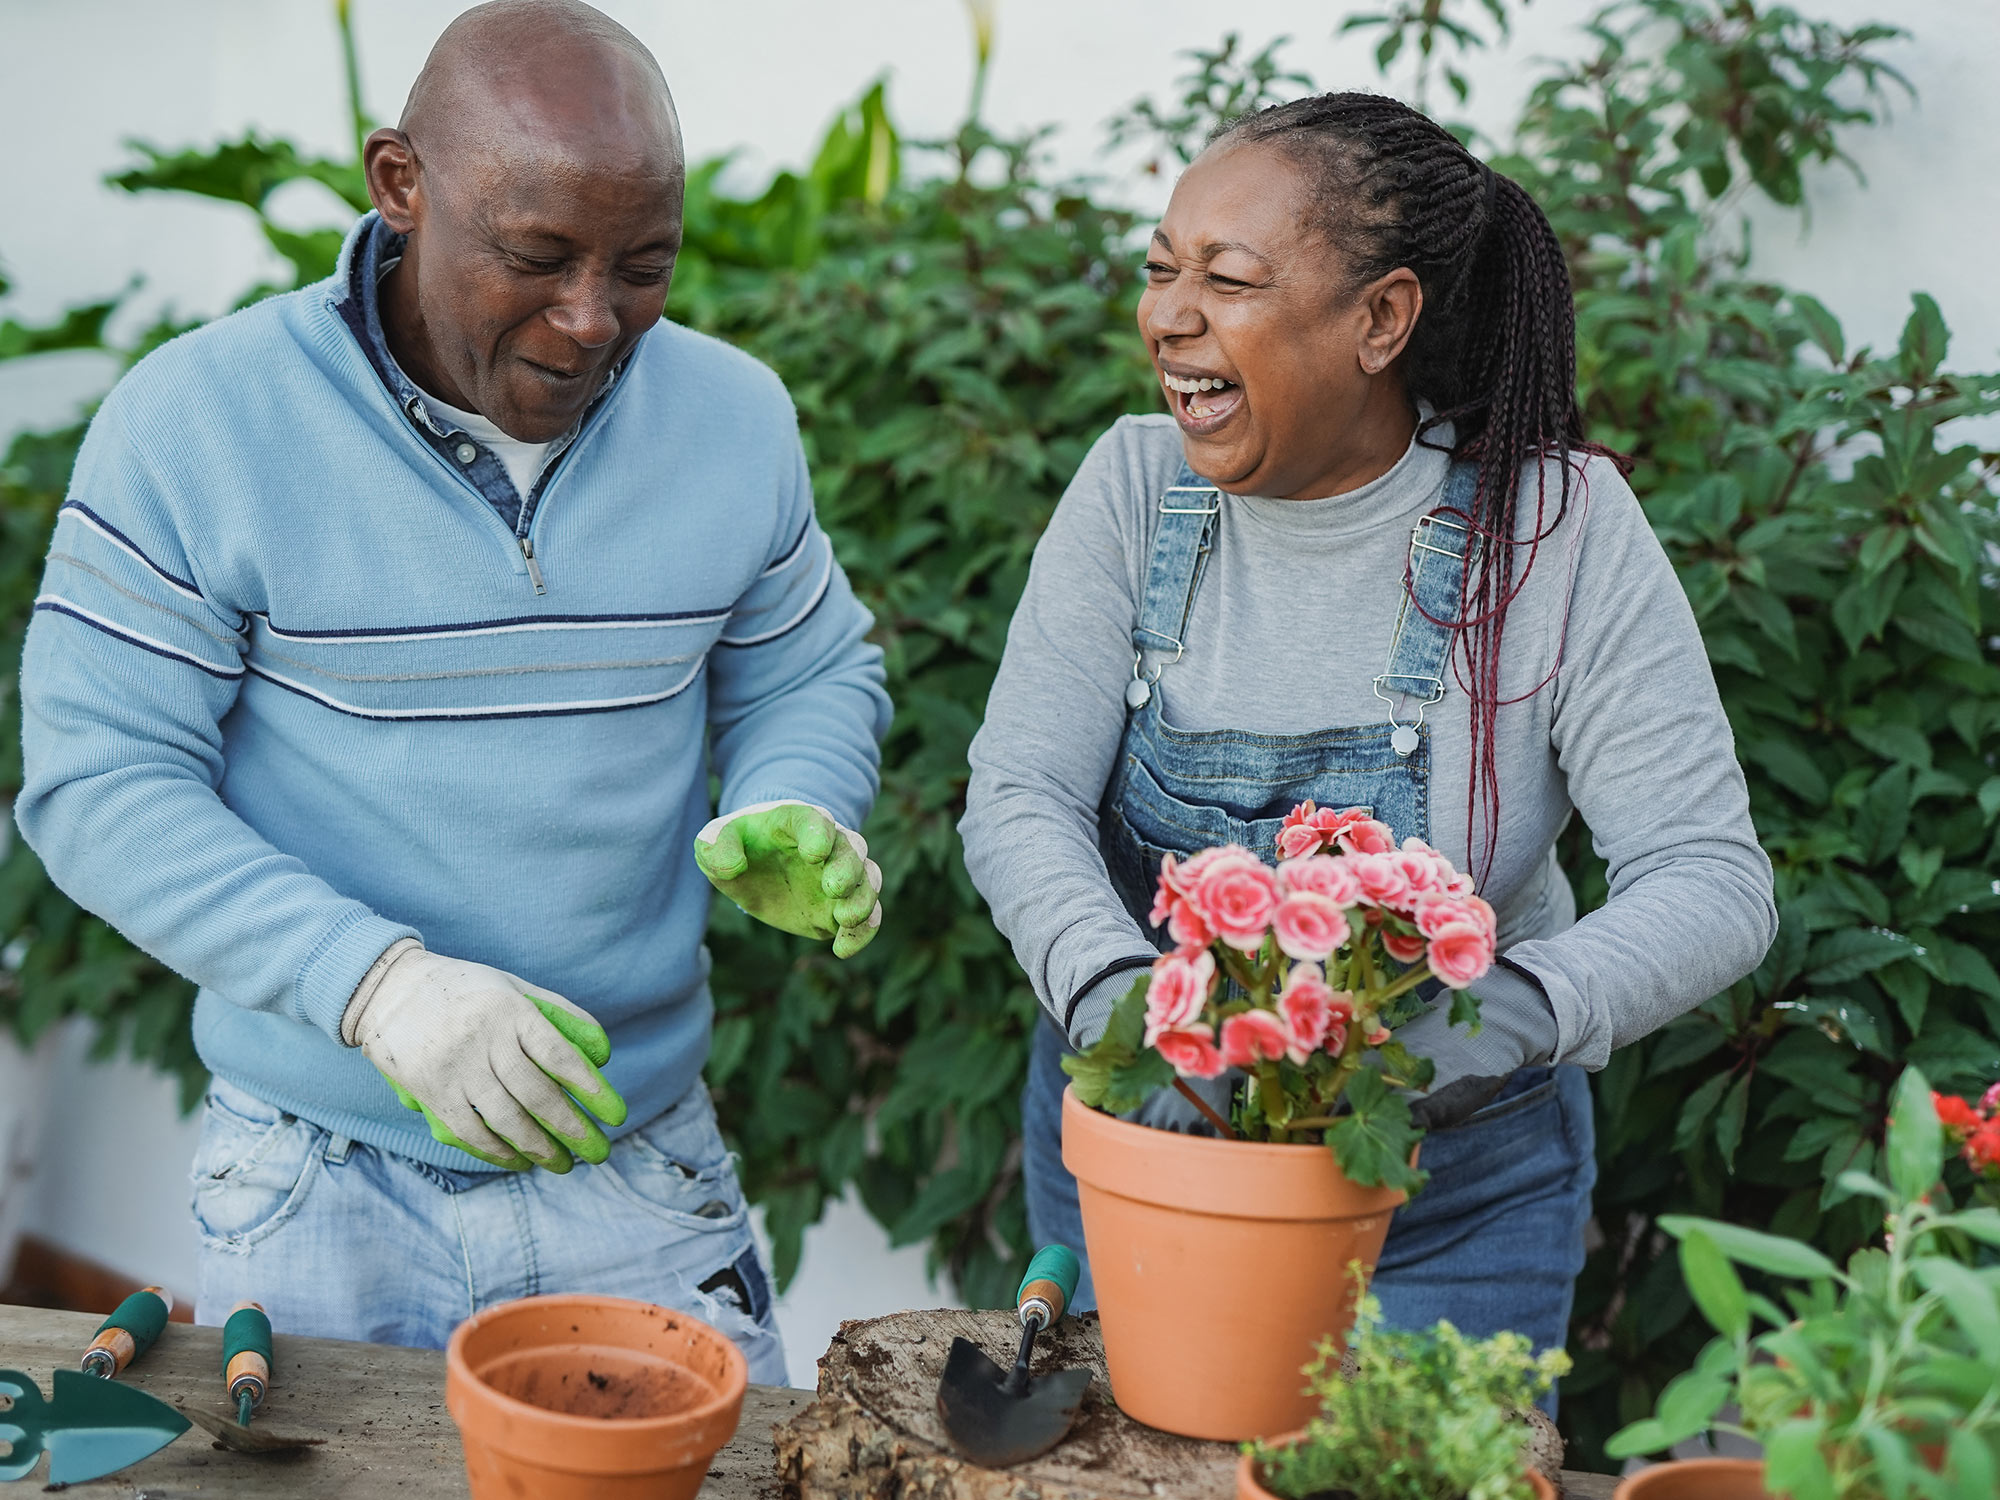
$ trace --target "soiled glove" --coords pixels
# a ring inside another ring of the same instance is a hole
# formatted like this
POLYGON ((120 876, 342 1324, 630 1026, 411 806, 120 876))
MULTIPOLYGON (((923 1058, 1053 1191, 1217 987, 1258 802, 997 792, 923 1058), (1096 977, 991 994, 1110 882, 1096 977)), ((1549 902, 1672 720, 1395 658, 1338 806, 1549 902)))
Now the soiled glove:
POLYGON ((831 939, 836 957, 847 958, 865 947, 879 929, 881 875, 860 835, 839 825, 827 810, 794 800, 755 805, 711 821, 696 837, 694 852, 697 865, 717 889, 748 914, 780 930, 823 941, 831 939))
POLYGON ((1449 1025, 1450 998, 1439 986, 1429 1009, 1398 1029, 1395 1036, 1414 1053, 1432 1059, 1437 1072, 1428 1091, 1411 1099, 1412 1116, 1419 1125, 1431 1131, 1461 1124, 1493 1099, 1518 1067, 1548 1063, 1559 1041, 1556 1020, 1545 991, 1525 969, 1499 962, 1470 988, 1480 1001, 1481 1025, 1476 1035, 1466 1025, 1449 1025))
POLYGON ((609 1155, 609 1139, 575 1102, 608 1125, 619 1125, 626 1119, 626 1104, 598 1071, 610 1058, 609 1038, 593 1017, 563 997, 488 966, 432 954, 408 938, 385 953, 352 996, 342 1020, 342 1040, 359 1048, 391 1084, 404 1106, 423 1112, 435 1138, 503 1169, 524 1170, 535 1164, 560 1174, 571 1170, 575 1157, 600 1163, 609 1155))

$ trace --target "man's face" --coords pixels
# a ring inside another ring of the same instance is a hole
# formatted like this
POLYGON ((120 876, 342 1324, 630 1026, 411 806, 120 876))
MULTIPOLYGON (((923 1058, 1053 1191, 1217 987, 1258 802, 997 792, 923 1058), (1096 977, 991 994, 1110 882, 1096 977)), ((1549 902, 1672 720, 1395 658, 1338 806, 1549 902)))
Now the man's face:
MULTIPOLYGON (((392 347, 417 383, 452 404, 476 410, 515 438, 536 443, 557 438, 577 421, 613 367, 660 317, 682 235, 683 173, 637 157, 624 165, 569 160, 460 163, 453 157, 419 165, 406 195, 409 246, 384 295, 392 347)), ((392 228, 400 228, 382 196, 377 195, 392 228)))

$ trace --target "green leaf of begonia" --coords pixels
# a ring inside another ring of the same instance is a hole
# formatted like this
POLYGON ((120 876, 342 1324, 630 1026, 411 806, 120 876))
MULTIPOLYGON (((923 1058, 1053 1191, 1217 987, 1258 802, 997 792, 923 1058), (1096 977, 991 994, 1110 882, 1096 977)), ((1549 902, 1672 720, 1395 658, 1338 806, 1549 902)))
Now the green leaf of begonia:
POLYGON ((1334 1153, 1345 1176, 1361 1186, 1385 1186, 1416 1193, 1427 1179, 1427 1174, 1410 1164, 1410 1156, 1423 1134, 1412 1122, 1407 1098, 1389 1088, 1375 1071, 1365 1068, 1355 1074, 1344 1094, 1353 1111, 1337 1119, 1326 1133, 1326 1142, 1334 1153))

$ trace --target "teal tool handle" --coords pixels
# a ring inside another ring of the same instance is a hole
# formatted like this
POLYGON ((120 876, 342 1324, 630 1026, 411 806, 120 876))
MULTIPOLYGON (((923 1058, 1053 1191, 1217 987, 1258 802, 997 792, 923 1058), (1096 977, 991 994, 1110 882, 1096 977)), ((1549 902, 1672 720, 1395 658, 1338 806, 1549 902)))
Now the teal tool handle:
POLYGON ((273 1361, 272 1326, 264 1310, 253 1301, 237 1304, 225 1323, 223 1333, 223 1371, 229 1394, 240 1401, 248 1392, 251 1406, 260 1405, 269 1386, 273 1361))
POLYGON ((1043 1327, 1051 1327, 1063 1316, 1074 1296, 1080 1275, 1080 1264, 1074 1252, 1059 1243, 1041 1247, 1032 1259, 1017 1293, 1017 1309, 1024 1323, 1036 1310, 1043 1313, 1043 1327))
POLYGON ((125 1298, 101 1324, 83 1358, 85 1372, 111 1378, 150 1348, 166 1325, 171 1309, 171 1296, 159 1287, 147 1287, 125 1298))

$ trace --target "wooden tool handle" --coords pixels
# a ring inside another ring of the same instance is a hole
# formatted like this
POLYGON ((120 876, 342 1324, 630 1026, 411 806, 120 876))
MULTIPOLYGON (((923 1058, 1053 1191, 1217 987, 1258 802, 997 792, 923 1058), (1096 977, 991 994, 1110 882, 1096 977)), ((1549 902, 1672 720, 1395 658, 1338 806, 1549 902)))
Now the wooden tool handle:
POLYGON ((1072 1300, 1080 1277, 1080 1264, 1074 1252, 1059 1243, 1041 1247, 1032 1259, 1017 1294, 1017 1311, 1025 1323, 1032 1310, 1043 1313, 1043 1328, 1053 1327, 1060 1319, 1072 1300))
POLYGON ((85 1372, 111 1378, 122 1372, 131 1362, 152 1346, 168 1321, 172 1306, 171 1293, 152 1285, 130 1295, 106 1318, 82 1357, 81 1366, 85 1372))
POLYGON ((247 1390, 252 1407, 261 1404, 270 1386, 273 1356, 271 1322, 259 1303, 247 1301, 237 1304, 224 1324, 223 1334, 223 1371, 230 1396, 240 1402, 247 1390))

